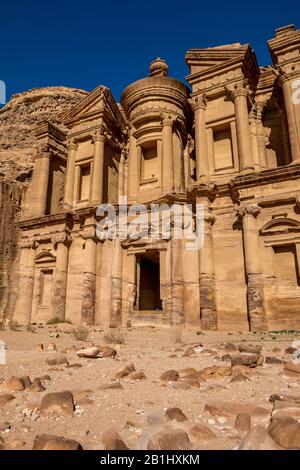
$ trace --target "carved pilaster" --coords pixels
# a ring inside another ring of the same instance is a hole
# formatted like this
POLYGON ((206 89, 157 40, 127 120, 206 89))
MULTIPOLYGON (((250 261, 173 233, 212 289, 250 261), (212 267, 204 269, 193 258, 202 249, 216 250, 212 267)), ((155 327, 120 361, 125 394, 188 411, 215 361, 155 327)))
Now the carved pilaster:
POLYGON ((191 98, 189 102, 194 112, 195 126, 195 144, 196 166, 196 174, 197 180, 203 176, 209 176, 209 167, 208 146, 207 142, 206 119, 206 111, 207 103, 205 94, 200 94, 202 95, 197 95, 191 98))
POLYGON ((250 204, 239 207, 237 211, 238 217, 242 219, 245 267, 247 284, 247 295, 248 313, 250 328, 251 331, 263 331, 267 330, 267 320, 264 308, 264 298, 263 283, 260 259, 260 250, 256 220, 262 208, 255 204, 250 204))
POLYGON ((97 254, 96 231, 94 225, 89 227, 85 227, 81 235, 81 236, 85 241, 85 246, 84 255, 85 263, 83 277, 82 303, 81 314, 81 318, 83 323, 90 325, 94 324, 95 312, 96 283, 96 260, 97 254))

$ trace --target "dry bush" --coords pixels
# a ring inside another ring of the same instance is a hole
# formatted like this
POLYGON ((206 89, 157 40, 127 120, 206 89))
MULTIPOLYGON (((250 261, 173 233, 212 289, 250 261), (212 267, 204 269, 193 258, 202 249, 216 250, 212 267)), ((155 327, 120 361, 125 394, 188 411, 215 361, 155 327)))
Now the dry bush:
POLYGON ((20 326, 18 322, 14 320, 10 320, 8 324, 9 329, 12 331, 19 331, 20 326))
POLYGON ((106 333, 104 337, 104 341, 108 343, 117 344, 125 344, 126 338, 125 334, 124 333, 121 328, 110 328, 106 333))
POLYGON ((85 341, 87 340, 89 336, 89 332, 88 328, 82 325, 79 325, 79 326, 73 329, 72 332, 73 335, 75 339, 81 341, 85 341))

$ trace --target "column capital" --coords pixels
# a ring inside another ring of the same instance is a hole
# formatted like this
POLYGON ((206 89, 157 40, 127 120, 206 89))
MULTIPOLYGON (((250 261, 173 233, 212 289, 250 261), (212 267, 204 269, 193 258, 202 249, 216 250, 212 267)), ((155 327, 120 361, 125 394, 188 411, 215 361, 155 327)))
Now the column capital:
POLYGON ((92 137, 93 143, 98 142, 96 141, 105 142, 106 140, 105 131, 104 126, 100 126, 92 137))
POLYGON ((74 139, 70 139, 67 144, 67 147, 69 151, 72 150, 77 150, 78 146, 78 144, 74 139))
POLYGON ((56 248, 59 243, 66 245, 66 246, 70 245, 72 240, 70 234, 64 231, 65 232, 60 232, 55 234, 51 237, 51 241, 56 248))
POLYGON ((226 90, 230 99, 234 101, 237 97, 243 96, 247 98, 250 94, 249 84, 248 83, 248 79, 244 79, 244 80, 238 83, 228 86, 225 87, 226 90))
POLYGON ((88 240, 90 239, 94 241, 98 240, 97 239, 96 234, 96 230, 94 226, 89 226, 84 228, 80 235, 84 240, 88 240))
POLYGON ((174 115, 165 114, 161 114, 161 122, 163 126, 163 127, 168 126, 170 126, 172 128, 177 118, 178 117, 172 116, 174 115))
POLYGON ((207 103, 206 94, 204 93, 199 95, 194 96, 188 100, 189 103, 191 107, 194 112, 200 109, 206 110, 207 106, 207 103))
POLYGON ((241 218, 242 218, 247 215, 251 215, 255 218, 257 218, 257 217, 261 211, 261 207, 260 207, 256 204, 251 204, 247 205, 242 205, 235 208, 238 217, 241 218))

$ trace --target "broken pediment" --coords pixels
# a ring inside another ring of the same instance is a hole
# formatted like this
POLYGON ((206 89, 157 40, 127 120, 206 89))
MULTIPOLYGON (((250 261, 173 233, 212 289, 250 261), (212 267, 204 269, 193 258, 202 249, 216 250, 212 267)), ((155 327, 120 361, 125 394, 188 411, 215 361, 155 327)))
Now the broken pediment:
POLYGON ((284 233, 295 232, 300 232, 300 222, 296 220, 289 218, 283 217, 279 217, 281 218, 277 218, 273 219, 265 224, 259 231, 260 235, 272 235, 284 233))

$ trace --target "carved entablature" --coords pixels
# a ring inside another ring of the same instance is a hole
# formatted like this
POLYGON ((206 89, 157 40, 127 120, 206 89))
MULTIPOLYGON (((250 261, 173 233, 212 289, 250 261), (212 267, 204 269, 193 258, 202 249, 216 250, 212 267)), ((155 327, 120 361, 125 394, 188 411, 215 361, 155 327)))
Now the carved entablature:
POLYGON ((268 44, 273 62, 280 73, 281 77, 281 81, 292 78, 297 78, 300 74, 300 30, 296 30, 294 25, 289 25, 276 30, 275 38, 268 41, 268 44))
POLYGON ((59 128, 53 124, 45 120, 40 122, 35 128, 34 133, 37 139, 38 147, 37 154, 35 158, 40 158, 45 152, 49 153, 49 158, 55 155, 65 160, 67 156, 66 139, 66 134, 59 128))
POLYGON ((80 234, 81 238, 83 238, 83 240, 87 240, 92 239, 90 240, 97 241, 98 239, 96 234, 96 230, 94 226, 88 226, 84 228, 84 229, 80 234))
POLYGON ((47 250, 44 250, 36 255, 35 259, 35 263, 37 264, 46 265, 53 264, 56 262, 56 258, 54 254, 47 250))
POLYGON ((254 90, 256 88, 259 76, 259 70, 255 56, 249 45, 242 45, 238 43, 223 46, 205 49, 191 49, 186 54, 186 60, 191 72, 186 78, 193 88, 193 92, 206 92, 209 97, 224 93, 224 88, 238 83, 247 78, 249 82, 250 88, 254 90))
POLYGON ((18 243, 19 247, 22 249, 36 249, 38 245, 38 243, 33 239, 25 238, 21 238, 18 243))

